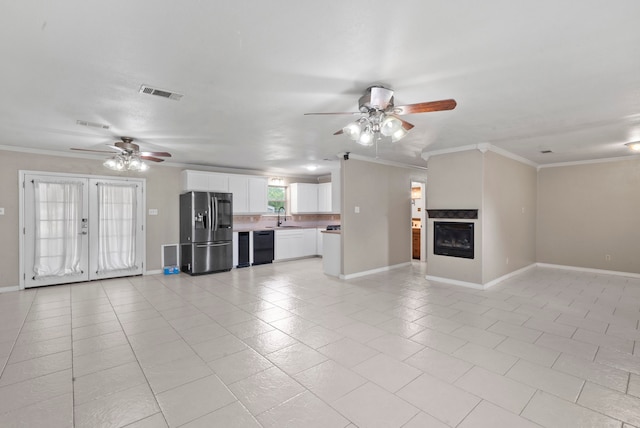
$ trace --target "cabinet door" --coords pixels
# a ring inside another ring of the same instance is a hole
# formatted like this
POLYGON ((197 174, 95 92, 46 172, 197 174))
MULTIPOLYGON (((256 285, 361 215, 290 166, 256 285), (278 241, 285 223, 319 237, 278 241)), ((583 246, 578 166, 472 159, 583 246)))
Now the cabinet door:
POLYGON ((249 199, 248 197, 249 212, 254 213, 264 213, 268 211, 268 179, 265 177, 249 177, 248 182, 248 187, 249 199))
POLYGON ((225 193, 229 191, 229 182, 227 174, 209 173, 209 191, 216 192, 225 192, 225 193))
POLYGON ((228 179, 229 183, 228 187, 230 192, 233 194, 233 214, 236 215, 242 213, 249 213, 249 198, 248 177, 240 175, 229 175, 228 179))
POLYGON ((290 185, 291 207, 292 213, 314 213, 318 212, 318 185, 314 183, 294 183, 290 185))
POLYGON ((205 172, 191 171, 182 171, 183 185, 183 191, 209 191, 209 174, 205 172))
POLYGON ((298 229, 296 230, 275 230, 275 260, 283 260, 301 257, 303 257, 303 245, 304 237, 303 230, 298 229))
POLYGON ((320 183, 318 186, 318 212, 326 213, 331 211, 331 192, 332 190, 331 183, 320 183))
POLYGON ((323 234, 321 231, 324 229, 319 228, 317 229, 316 230, 316 255, 322 256, 323 254, 323 234))
POLYGON ((314 229, 304 229, 303 232, 303 257, 312 256, 316 254, 316 237, 317 231, 314 227, 314 229))

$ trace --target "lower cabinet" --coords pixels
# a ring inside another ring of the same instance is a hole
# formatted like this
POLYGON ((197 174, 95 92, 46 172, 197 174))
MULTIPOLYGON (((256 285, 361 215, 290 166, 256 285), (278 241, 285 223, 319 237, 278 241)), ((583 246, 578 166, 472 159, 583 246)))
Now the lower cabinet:
POLYGON ((421 229, 415 228, 413 229, 412 230, 412 258, 415 259, 420 259, 421 257, 421 229))
POLYGON ((311 256, 316 255, 317 249, 316 250, 317 229, 311 229, 275 230, 275 260, 284 260, 311 256))

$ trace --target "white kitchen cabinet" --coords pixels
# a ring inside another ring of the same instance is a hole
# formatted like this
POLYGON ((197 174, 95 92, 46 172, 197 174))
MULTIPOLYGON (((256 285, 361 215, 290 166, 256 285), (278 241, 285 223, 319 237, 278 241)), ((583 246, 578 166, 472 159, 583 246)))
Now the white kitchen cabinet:
POLYGON ((275 230, 275 260, 283 260, 315 256, 317 253, 317 228, 306 228, 304 229, 275 230))
POLYGON ((324 228, 317 228, 316 231, 316 255, 323 256, 323 235, 322 230, 324 230, 324 228))
POLYGON ((186 171, 182 171, 183 191, 199 191, 222 192, 229 192, 229 185, 228 174, 215 173, 199 171, 184 170, 186 171))
POLYGON ((304 245, 304 234, 303 229, 294 229, 290 230, 275 230, 275 251, 274 256, 275 260, 284 260, 302 257, 304 245))
POLYGON ((260 214, 268 211, 268 177, 253 176, 234 174, 217 173, 201 171, 186 170, 182 171, 183 191, 198 191, 229 192, 233 194, 233 214, 260 214))
POLYGON ((322 183, 318 184, 318 212, 323 213, 328 213, 332 212, 332 182, 322 183))
POLYGON ((314 183, 292 183, 290 186, 290 195, 291 213, 295 214, 304 213, 318 213, 318 184, 314 183))
POLYGON ((301 257, 307 257, 316 255, 316 241, 317 239, 316 234, 317 232, 315 228, 310 228, 308 229, 303 229, 303 249, 302 247, 303 252, 301 257))
POLYGON ((233 195, 233 214, 236 215, 242 213, 249 213, 249 192, 248 177, 243 175, 234 175, 230 174, 228 177, 229 183, 229 190, 233 195))
POLYGON ((268 179, 265 177, 248 177, 248 208, 250 213, 264 213, 268 211, 268 179))

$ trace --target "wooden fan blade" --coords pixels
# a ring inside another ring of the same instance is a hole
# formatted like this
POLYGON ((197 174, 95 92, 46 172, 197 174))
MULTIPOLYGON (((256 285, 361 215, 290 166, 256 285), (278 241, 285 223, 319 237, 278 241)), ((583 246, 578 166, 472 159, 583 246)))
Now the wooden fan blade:
POLYGON ((140 156, 162 157, 169 157, 173 156, 169 153, 167 152, 149 152, 145 151, 143 152, 139 152, 140 156))
POLYGON ((410 114, 419 113, 440 111, 447 110, 451 110, 455 108, 457 104, 455 100, 451 99, 436 101, 426 102, 394 107, 393 112, 396 114, 410 114))
POLYGON ((162 162, 165 160, 163 159, 151 156, 141 155, 140 158, 142 159, 151 161, 156 162, 162 162))
POLYGON ((344 130, 343 132, 343 129, 341 129, 337 131, 332 135, 338 135, 343 134, 344 130))
POLYGON ((414 126, 414 125, 394 115, 394 117, 395 117, 402 122, 402 127, 407 131, 411 130, 414 126))
POLYGON ((321 113, 315 112, 317 113, 304 113, 304 115, 354 115, 363 114, 360 112, 335 112, 321 113))

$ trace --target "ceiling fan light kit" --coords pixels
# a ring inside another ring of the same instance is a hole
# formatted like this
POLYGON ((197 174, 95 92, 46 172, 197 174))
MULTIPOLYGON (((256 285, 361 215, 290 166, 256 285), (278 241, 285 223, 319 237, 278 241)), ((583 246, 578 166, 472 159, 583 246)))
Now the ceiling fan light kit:
POLYGON ((635 141, 637 142, 632 142, 624 144, 630 149, 630 150, 640 152, 640 141, 635 141))
POLYGON ((345 134, 352 140, 364 146, 371 146, 377 141, 381 141, 385 137, 394 143, 405 137, 414 125, 398 117, 398 115, 449 110, 455 109, 457 102, 452 99, 398 106, 394 106, 393 90, 379 86, 370 86, 359 100, 359 112, 331 113, 305 113, 309 115, 361 114, 360 118, 353 122, 349 123, 342 129, 334 133, 334 135, 345 134))
POLYGON ((117 171, 145 171, 149 169, 148 165, 140 159, 140 157, 136 155, 116 154, 111 158, 107 159, 103 164, 107 168, 117 171))
POLYGON ((116 142, 112 145, 107 146, 117 152, 100 150, 73 148, 70 150, 103 153, 108 153, 113 155, 102 164, 111 170, 120 171, 138 171, 142 172, 148 170, 149 166, 143 161, 162 162, 165 160, 160 157, 171 157, 171 154, 167 152, 141 152, 139 146, 133 142, 133 138, 129 137, 120 137, 121 141, 116 142))

